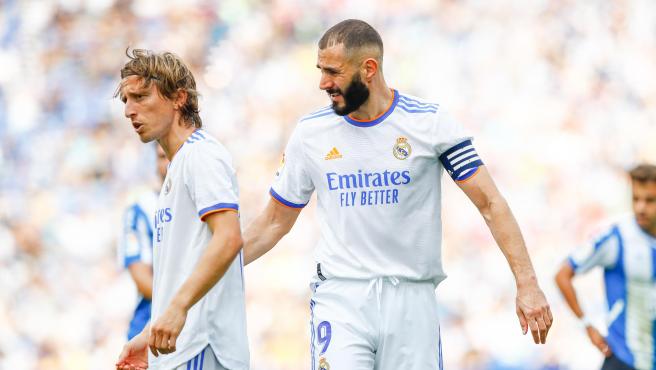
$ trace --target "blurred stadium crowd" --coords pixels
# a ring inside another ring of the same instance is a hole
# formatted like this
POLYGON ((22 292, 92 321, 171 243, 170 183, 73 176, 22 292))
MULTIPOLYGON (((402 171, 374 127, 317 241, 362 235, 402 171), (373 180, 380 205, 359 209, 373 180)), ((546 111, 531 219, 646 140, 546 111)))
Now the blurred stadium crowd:
MULTIPOLYGON (((202 96, 200 104, 206 130, 216 135, 231 150, 239 174, 243 226, 247 225, 268 200, 268 187, 294 123, 302 115, 329 103, 318 87, 315 43, 326 28, 345 18, 364 18, 381 32, 386 47, 385 72, 390 86, 443 104, 474 134, 478 149, 517 216, 556 319, 547 346, 536 346, 522 334, 514 312, 514 284, 508 268, 477 211, 447 178, 444 193, 444 262, 449 278, 438 287, 446 368, 459 370, 506 369, 597 369, 602 360, 564 305, 552 282, 552 275, 567 253, 607 217, 629 210, 629 190, 623 171, 640 161, 656 161, 656 5, 653 0, 582 1, 568 0, 368 0, 364 1, 237 0, 195 1, 117 0, 0 0, 0 369, 110 369, 119 353, 136 295, 128 275, 117 266, 115 251, 122 209, 137 191, 155 185, 153 145, 142 145, 122 114, 122 103, 113 97, 127 46, 174 51, 193 67, 202 96)), ((298 370, 309 366, 309 279, 313 271, 312 250, 319 231, 312 204, 304 211, 297 226, 273 252, 245 269, 252 366, 253 370, 298 370)), ((602 326, 604 311, 600 275, 591 275, 578 283, 585 287, 584 307, 602 326)))

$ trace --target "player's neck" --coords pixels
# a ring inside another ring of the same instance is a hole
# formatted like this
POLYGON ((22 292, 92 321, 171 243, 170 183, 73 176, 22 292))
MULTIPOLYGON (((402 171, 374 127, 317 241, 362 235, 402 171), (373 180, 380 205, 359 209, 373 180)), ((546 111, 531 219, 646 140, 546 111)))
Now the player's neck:
POLYGON ((636 223, 639 229, 646 234, 652 237, 652 238, 656 238, 656 225, 653 225, 650 227, 643 226, 638 223, 637 224, 637 220, 636 223))
POLYGON ((172 161, 175 155, 187 139, 197 128, 193 125, 181 121, 178 123, 174 123, 168 133, 158 140, 158 142, 164 151, 168 160, 172 161))
POLYGON ((393 91, 384 84, 378 88, 371 87, 370 91, 370 95, 368 100, 358 109, 349 115, 353 119, 364 121, 368 121, 373 120, 380 116, 390 108, 394 95, 393 91))
POLYGON ((656 238, 656 226, 655 226, 648 229, 644 229, 645 232, 649 235, 654 238, 656 238))

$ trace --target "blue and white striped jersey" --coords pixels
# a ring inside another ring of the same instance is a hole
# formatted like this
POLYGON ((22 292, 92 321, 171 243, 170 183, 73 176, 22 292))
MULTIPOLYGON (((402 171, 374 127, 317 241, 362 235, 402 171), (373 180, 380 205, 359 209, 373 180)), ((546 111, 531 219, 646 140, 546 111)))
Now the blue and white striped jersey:
MULTIPOLYGON (((124 212, 122 226, 121 234, 119 238, 118 253, 119 264, 124 268, 128 268, 132 264, 138 262, 144 263, 152 266, 153 222, 156 208, 157 196, 156 192, 145 192, 138 197, 137 201, 129 206, 124 212)), ((151 308, 151 301, 139 294, 137 300, 137 305, 132 319, 130 322, 128 332, 128 340, 140 333, 148 322, 150 318, 151 308)))
POLYGON ((272 185, 270 193, 273 198, 286 206, 300 208, 307 204, 313 191, 317 191, 321 236, 315 252, 315 261, 321 264, 321 273, 326 277, 369 279, 384 276, 392 276, 414 280, 432 280, 436 285, 445 278, 441 262, 441 175, 444 168, 456 181, 464 181, 472 176, 482 164, 472 145, 470 136, 439 106, 393 90, 393 98, 386 112, 371 121, 361 121, 336 115, 330 106, 302 118, 293 132, 284 154, 283 163, 272 185))
POLYGON ((586 272, 596 266, 603 267, 608 310, 608 335, 607 340, 612 351, 619 359, 637 369, 644 370, 656 370, 656 328, 655 324, 656 314, 656 239, 645 232, 639 227, 633 215, 624 217, 596 238, 594 242, 583 248, 577 250, 567 259, 577 275, 586 272))

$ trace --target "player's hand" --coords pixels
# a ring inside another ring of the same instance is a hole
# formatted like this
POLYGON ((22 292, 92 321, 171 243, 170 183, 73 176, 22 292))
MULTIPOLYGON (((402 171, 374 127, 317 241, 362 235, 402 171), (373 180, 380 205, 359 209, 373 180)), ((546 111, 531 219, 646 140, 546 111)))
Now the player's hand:
POLYGON ((151 327, 149 342, 148 344, 152 353, 157 357, 160 354, 166 354, 174 352, 176 349, 176 341, 185 324, 187 312, 184 308, 171 304, 167 309, 162 316, 159 317, 151 327))
POLYGON ((595 327, 591 326, 587 326, 586 329, 587 334, 590 340, 597 349, 606 357, 611 356, 612 352, 609 347, 607 342, 603 336, 599 332, 595 327))
POLYGON ((516 312, 519 319, 523 334, 526 334, 530 327, 534 342, 537 344, 545 344, 547 335, 553 321, 553 316, 551 312, 550 307, 542 291, 536 283, 530 283, 532 284, 520 285, 517 292, 516 305, 516 312))
POLYGON ((123 349, 116 364, 116 370, 144 370, 148 368, 148 332, 142 332, 127 343, 123 349))

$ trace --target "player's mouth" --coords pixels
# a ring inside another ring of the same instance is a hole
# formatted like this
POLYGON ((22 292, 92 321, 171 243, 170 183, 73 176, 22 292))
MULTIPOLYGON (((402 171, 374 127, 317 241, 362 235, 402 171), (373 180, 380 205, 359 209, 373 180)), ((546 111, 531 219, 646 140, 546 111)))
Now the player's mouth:
POLYGON ((143 133, 144 127, 144 125, 142 123, 138 122, 134 122, 132 123, 134 130, 139 134, 143 133))
POLYGON ((329 94, 329 96, 331 100, 333 103, 337 103, 339 99, 342 95, 338 93, 333 93, 335 94, 329 94))
POLYGON ((328 90, 326 91, 329 96, 332 100, 336 100, 337 97, 341 96, 341 94, 339 90, 328 90))

